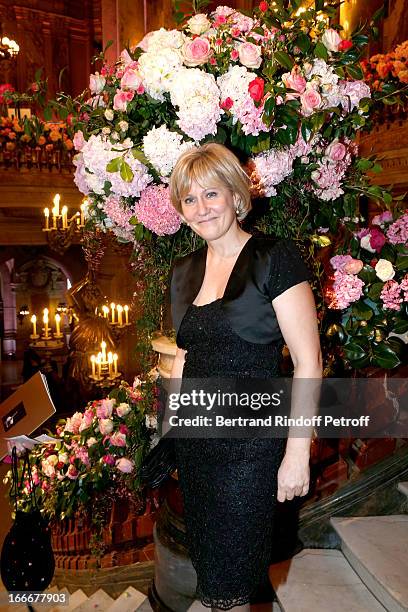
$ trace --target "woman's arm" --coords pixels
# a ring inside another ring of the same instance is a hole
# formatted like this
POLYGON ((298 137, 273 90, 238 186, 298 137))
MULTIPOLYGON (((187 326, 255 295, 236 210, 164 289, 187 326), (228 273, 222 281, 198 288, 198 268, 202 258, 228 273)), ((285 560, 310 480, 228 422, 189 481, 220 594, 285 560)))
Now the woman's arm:
MULTIPOLYGON (((318 395, 322 373, 322 360, 315 303, 313 294, 309 284, 305 281, 294 286, 285 291, 277 297, 272 302, 282 334, 290 352, 294 367, 294 372, 291 401, 291 417, 311 417, 315 415, 318 409, 318 395)), ((294 495, 304 495, 308 492, 310 473, 309 467, 310 447, 313 427, 303 429, 302 437, 291 436, 290 429, 286 447, 285 455, 278 473, 278 500, 293 499, 294 495)))
MULTIPOLYGON (((178 347, 177 346, 176 354, 173 363, 170 376, 168 390, 168 397, 172 394, 178 394, 180 391, 181 382, 183 371, 186 351, 178 347)), ((165 410, 162 426, 162 435, 164 435, 168 432, 170 427, 168 421, 170 415, 170 411, 167 404, 165 410)))

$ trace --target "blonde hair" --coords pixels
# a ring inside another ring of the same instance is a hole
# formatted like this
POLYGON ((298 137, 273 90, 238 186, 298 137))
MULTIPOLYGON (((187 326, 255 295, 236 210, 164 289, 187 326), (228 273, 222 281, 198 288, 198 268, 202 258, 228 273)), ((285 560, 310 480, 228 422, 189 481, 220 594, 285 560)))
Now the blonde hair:
POLYGON ((236 198, 237 216, 238 221, 243 220, 251 209, 251 201, 249 188, 250 180, 248 176, 241 166, 237 157, 226 147, 217 143, 208 143, 196 148, 190 149, 180 156, 172 172, 170 179, 170 198, 175 209, 182 215, 182 208, 181 201, 189 192, 192 182, 197 182, 201 187, 223 185, 227 187, 236 198))

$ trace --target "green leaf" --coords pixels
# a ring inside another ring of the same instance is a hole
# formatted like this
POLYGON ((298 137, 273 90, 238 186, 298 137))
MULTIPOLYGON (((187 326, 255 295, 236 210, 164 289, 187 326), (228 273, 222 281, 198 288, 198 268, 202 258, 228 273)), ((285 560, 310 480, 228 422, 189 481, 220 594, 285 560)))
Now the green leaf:
POLYGON ((391 369, 397 366, 401 363, 399 358, 386 341, 385 341, 373 347, 373 356, 375 360, 375 364, 379 366, 384 368, 391 369))
POLYGON ((361 80, 364 78, 364 74, 361 67, 357 64, 358 65, 349 65, 345 68, 349 76, 353 79, 357 80, 361 80))
POLYGON ((324 0, 315 0, 315 11, 319 11, 323 10, 324 6, 324 0))
POLYGON ((120 170, 120 175, 122 179, 126 182, 130 182, 134 179, 134 174, 131 168, 128 163, 123 160, 120 170))
POLYGON ((291 70, 294 64, 294 62, 292 58, 284 51, 276 51, 274 55, 274 57, 279 64, 285 68, 289 70, 291 70))
POLYGON ((378 21, 384 16, 385 10, 385 4, 383 4, 373 15, 371 19, 371 24, 375 24, 378 21))
POLYGON ((368 296, 371 300, 376 301, 379 299, 382 290, 384 286, 384 283, 380 282, 375 282, 370 288, 368 292, 368 296))
POLYGON ((322 42, 318 41, 315 47, 314 52, 315 57, 322 59, 326 61, 328 60, 328 52, 326 48, 322 42))
POLYGON ((43 112, 43 116, 45 121, 50 121, 52 118, 52 111, 50 107, 48 106, 44 108, 43 112))
POLYGON ((372 309, 363 302, 360 301, 355 303, 352 306, 352 313, 354 317, 358 320, 368 320, 372 318, 374 313, 373 313, 372 309))
POLYGON ((348 343, 348 344, 344 346, 344 351, 345 355, 348 360, 353 361, 365 358, 367 355, 367 350, 362 345, 352 341, 348 343))
POLYGON ((395 267, 398 270, 404 270, 408 269, 408 255, 398 255, 396 260, 395 267))
POLYGON ((295 44, 303 53, 307 53, 310 47, 310 40, 309 38, 306 34, 302 33, 295 39, 294 45, 295 44))
POLYGON ((136 148, 133 148, 131 152, 132 152, 133 157, 145 165, 149 166, 149 162, 148 160, 142 151, 136 148))
POLYGON ((397 320, 394 325, 392 329, 393 332, 397 334, 405 334, 408 330, 408 321, 404 320, 397 320))
POLYGON ((118 157, 113 159, 107 164, 106 169, 109 172, 117 172, 121 169, 123 162, 124 161, 122 157, 118 157))

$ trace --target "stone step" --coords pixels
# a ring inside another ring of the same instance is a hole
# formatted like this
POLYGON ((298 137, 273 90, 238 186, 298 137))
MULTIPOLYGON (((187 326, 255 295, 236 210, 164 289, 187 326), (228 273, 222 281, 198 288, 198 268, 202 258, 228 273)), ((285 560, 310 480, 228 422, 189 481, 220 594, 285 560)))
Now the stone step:
POLYGON ((271 566, 269 570, 269 575, 281 608, 285 612, 328 612, 343 612, 347 610, 354 612, 385 612, 385 609, 366 587, 347 561, 341 551, 328 549, 304 549, 291 559, 271 566))
POLYGON ((398 485, 398 490, 406 496, 408 497, 408 481, 404 481, 406 482, 399 482, 398 485))
POLYGON ((408 608, 408 583, 407 579, 408 557, 408 515, 390 515, 388 516, 351 517, 332 517, 331 522, 342 541, 342 551, 346 558, 365 584, 389 612, 406 612, 408 608))
POLYGON ((88 599, 87 595, 80 589, 77 590, 69 595, 69 601, 68 606, 59 606, 57 609, 58 612, 72 612, 74 610, 88 599))
POLYGON ((106 612, 113 603, 114 599, 107 594, 103 589, 99 589, 82 603, 78 607, 74 608, 75 612, 106 612))
POLYGON ((137 590, 133 587, 129 586, 118 598, 114 600, 113 604, 107 609, 107 612, 134 612, 140 609, 140 606, 148 599, 146 595, 137 590))

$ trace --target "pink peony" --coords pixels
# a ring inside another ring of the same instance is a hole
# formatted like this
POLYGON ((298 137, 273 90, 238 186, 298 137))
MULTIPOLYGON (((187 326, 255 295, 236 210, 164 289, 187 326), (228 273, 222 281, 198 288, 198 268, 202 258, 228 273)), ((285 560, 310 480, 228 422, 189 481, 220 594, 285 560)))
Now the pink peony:
POLYGON ((113 410, 115 403, 115 401, 111 399, 105 399, 100 401, 96 409, 96 414, 99 419, 106 419, 112 416, 113 410))
POLYGON ((182 47, 182 51, 185 65, 191 67, 199 66, 208 62, 212 54, 211 46, 207 38, 196 37, 196 38, 187 40, 182 47))
POLYGON ((113 102, 113 106, 114 110, 123 111, 124 113, 127 109, 127 104, 133 99, 134 95, 134 91, 124 91, 120 89, 117 89, 117 92, 114 97, 113 102))
POLYGON ((329 144, 325 151, 325 156, 326 156, 333 161, 340 161, 344 159, 347 150, 345 145, 337 140, 335 140, 329 144))
POLYGON ((382 232, 376 227, 370 229, 370 246, 378 253, 380 252, 386 241, 386 238, 382 232))
POLYGON ((80 430, 80 425, 81 427, 83 417, 82 413, 78 412, 76 412, 72 417, 67 419, 64 429, 64 431, 66 431, 74 434, 78 434, 80 430))
POLYGON ((302 110, 303 114, 307 116, 313 113, 314 109, 319 108, 321 104, 322 100, 320 95, 317 91, 312 88, 305 91, 301 96, 302 110))
POLYGON ((122 433, 118 432, 116 432, 111 435, 110 440, 111 445, 121 447, 125 447, 126 445, 126 435, 122 433))
POLYGON ((261 47, 249 42, 241 43, 238 49, 239 59, 241 64, 248 68, 259 68, 262 62, 261 51, 261 47))
POLYGON ((94 413, 92 409, 87 409, 84 413, 82 422, 80 426, 79 431, 81 432, 90 427, 93 421, 94 415, 94 413))
POLYGON ((121 458, 116 461, 116 468, 120 471, 124 473, 130 473, 134 470, 134 465, 132 461, 126 458, 121 458))
POLYGON ((166 235, 176 233, 180 227, 181 221, 178 214, 171 203, 169 195, 169 189, 163 185, 155 186, 148 187, 143 191, 139 200, 135 207, 135 213, 139 222, 158 235, 166 235))

